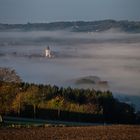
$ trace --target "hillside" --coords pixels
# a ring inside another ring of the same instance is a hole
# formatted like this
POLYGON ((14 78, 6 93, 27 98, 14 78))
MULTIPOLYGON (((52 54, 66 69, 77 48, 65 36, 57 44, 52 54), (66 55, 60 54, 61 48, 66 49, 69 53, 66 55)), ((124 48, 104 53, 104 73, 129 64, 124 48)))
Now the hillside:
POLYGON ((132 33, 140 33, 140 22, 138 21, 124 21, 106 20, 102 20, 100 21, 80 21, 64 22, 60 22, 42 23, 36 23, 18 24, 0 24, 0 31, 4 31, 19 30, 25 31, 42 30, 50 31, 53 30, 63 30, 67 29, 74 32, 99 32, 106 31, 113 28, 118 29, 125 32, 132 33))

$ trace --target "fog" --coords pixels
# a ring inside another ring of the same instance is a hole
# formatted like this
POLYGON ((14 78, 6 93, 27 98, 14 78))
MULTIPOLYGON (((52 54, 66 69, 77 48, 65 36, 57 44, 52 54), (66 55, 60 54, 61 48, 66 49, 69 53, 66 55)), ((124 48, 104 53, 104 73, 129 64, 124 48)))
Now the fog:
MULTIPOLYGON (((9 67, 15 69, 17 72, 25 82, 30 82, 56 85, 65 87, 70 86, 75 87, 93 88, 96 86, 92 84, 77 85, 75 81, 80 78, 90 76, 94 76, 98 77, 103 81, 108 81, 108 86, 104 88, 113 91, 114 96, 122 100, 135 104, 136 108, 140 110, 140 103, 139 105, 140 97, 140 34, 127 34, 118 30, 111 29, 111 30, 105 32, 87 33, 77 33, 68 31, 41 31, 23 32, 19 31, 5 32, 0 32, 0 67, 9 67), (49 45, 51 50, 54 55, 54 58, 45 58, 45 48, 49 45)), ((102 86, 95 87, 102 90, 102 86)))

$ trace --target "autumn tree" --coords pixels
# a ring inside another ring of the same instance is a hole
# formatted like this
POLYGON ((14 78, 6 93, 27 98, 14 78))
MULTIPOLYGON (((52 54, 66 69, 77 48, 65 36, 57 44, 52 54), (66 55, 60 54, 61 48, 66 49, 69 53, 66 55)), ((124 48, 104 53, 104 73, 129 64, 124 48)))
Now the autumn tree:
POLYGON ((10 83, 2 83, 4 82, 0 83, 0 113, 3 114, 9 113, 11 111, 11 107, 12 103, 15 98, 17 93, 18 93, 19 87, 18 89, 18 85, 10 83))
POLYGON ((34 118, 36 118, 36 108, 40 102, 41 100, 41 99, 38 86, 33 85, 29 87, 24 95, 24 97, 25 103, 26 103, 33 106, 33 110, 34 118))
POLYGON ((65 102, 63 97, 59 96, 56 96, 56 97, 48 102, 48 106, 51 108, 57 109, 57 114, 59 119, 61 110, 62 108, 64 111, 64 106, 65 102))
POLYGON ((12 107, 14 111, 18 113, 18 116, 20 116, 21 109, 22 110, 24 107, 24 94, 26 93, 22 92, 19 92, 16 96, 14 100, 13 99, 12 107))

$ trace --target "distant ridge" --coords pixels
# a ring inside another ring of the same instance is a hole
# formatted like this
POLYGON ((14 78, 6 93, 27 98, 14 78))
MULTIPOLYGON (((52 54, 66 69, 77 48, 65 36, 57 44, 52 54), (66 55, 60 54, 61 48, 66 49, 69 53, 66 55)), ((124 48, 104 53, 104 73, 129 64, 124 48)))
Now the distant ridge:
POLYGON ((18 24, 4 24, 0 23, 0 31, 10 31, 14 30, 25 31, 40 31, 44 30, 45 31, 62 30, 69 30, 73 32, 99 32, 106 31, 113 28, 116 29, 118 29, 124 32, 133 33, 140 33, 140 21, 130 21, 124 20, 120 21, 110 20, 102 20, 100 21, 69 21, 65 22, 61 21, 60 22, 42 23, 36 23, 18 24))

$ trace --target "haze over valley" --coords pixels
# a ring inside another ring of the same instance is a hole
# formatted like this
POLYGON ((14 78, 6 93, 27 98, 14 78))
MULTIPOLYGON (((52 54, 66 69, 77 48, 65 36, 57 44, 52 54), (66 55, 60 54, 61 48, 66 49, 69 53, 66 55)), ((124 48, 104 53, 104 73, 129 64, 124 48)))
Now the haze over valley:
POLYGON ((68 87, 68 86, 82 88, 94 88, 98 90, 111 90, 117 98, 121 99, 121 100, 135 104, 136 108, 140 108, 139 100, 140 98, 140 33, 128 33, 120 30, 116 28, 112 28, 106 31, 96 32, 73 32, 67 29, 63 30, 43 31, 40 30, 36 31, 35 30, 31 31, 14 30, 10 31, 0 31, 0 67, 9 67, 15 69, 17 72, 25 82, 30 82, 48 84, 61 86, 68 87), (53 54, 53 58, 45 58, 45 50, 49 45, 53 54))

